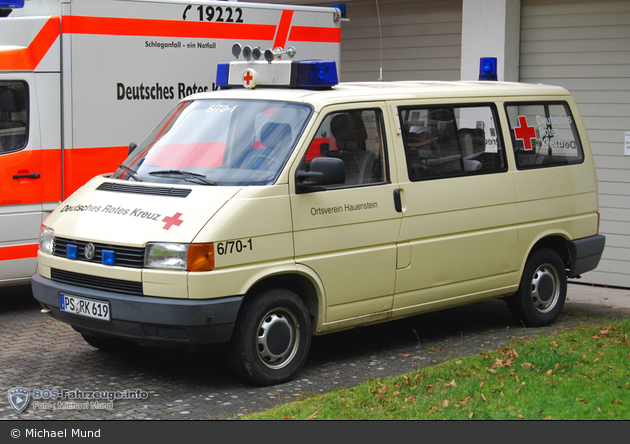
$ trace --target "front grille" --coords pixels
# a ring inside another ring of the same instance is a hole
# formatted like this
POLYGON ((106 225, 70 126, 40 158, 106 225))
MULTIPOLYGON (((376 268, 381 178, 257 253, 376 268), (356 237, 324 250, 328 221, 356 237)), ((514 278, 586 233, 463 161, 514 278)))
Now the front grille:
POLYGON ((161 187, 137 185, 131 185, 112 182, 105 182, 97 187, 97 190, 104 191, 118 192, 136 194, 153 195, 186 198, 191 193, 192 189, 187 189, 167 187, 161 187))
POLYGON ((143 291, 142 282, 137 282, 122 280, 94 276, 66 271, 52 268, 51 271, 51 277, 53 281, 80 286, 93 289, 109 291, 132 295, 143 296, 143 291))
POLYGON ((53 244, 53 255, 62 257, 66 257, 66 249, 68 244, 76 245, 78 248, 77 260, 87 262, 98 263, 102 263, 102 253, 103 249, 115 251, 115 265, 118 266, 134 268, 143 268, 144 262, 145 248, 131 247, 116 245, 96 243, 92 243, 95 248, 95 253, 92 259, 85 258, 85 246, 90 242, 74 240, 65 238, 55 237, 53 244))

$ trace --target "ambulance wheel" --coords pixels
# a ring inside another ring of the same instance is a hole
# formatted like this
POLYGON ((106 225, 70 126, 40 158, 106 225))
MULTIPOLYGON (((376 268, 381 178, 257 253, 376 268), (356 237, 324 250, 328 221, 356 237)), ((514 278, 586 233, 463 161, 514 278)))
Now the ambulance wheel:
POLYGON ((280 288, 274 288, 250 296, 244 301, 232 335, 229 356, 231 366, 237 377, 247 383, 260 386, 279 384, 290 381, 297 373, 305 362, 311 342, 311 324, 308 310, 303 301, 292 291, 280 288))
POLYGON ((558 317, 565 303, 567 291, 567 279, 565 267, 561 258, 554 250, 544 248, 533 253, 527 261, 517 293, 505 299, 512 315, 529 327, 534 327, 551 325, 558 317))
POLYGON ((82 333, 81 334, 84 340, 90 345, 104 352, 113 353, 117 352, 122 353, 130 350, 138 344, 124 339, 98 336, 82 333))

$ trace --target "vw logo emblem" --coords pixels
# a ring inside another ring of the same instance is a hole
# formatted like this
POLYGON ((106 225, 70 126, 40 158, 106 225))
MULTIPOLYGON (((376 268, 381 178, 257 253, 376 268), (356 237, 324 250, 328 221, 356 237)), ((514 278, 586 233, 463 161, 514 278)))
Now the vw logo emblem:
POLYGON ((84 254, 86 258, 86 259, 90 260, 94 258, 95 254, 95 248, 94 244, 90 243, 87 243, 84 249, 84 254))

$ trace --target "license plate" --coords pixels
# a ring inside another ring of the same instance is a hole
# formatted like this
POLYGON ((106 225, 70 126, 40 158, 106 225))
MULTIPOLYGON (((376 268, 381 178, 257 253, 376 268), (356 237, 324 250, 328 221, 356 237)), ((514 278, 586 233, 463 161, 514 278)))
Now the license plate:
POLYGON ((66 294, 60 294, 60 309, 65 312, 92 318, 108 321, 110 320, 110 307, 109 303, 66 294))

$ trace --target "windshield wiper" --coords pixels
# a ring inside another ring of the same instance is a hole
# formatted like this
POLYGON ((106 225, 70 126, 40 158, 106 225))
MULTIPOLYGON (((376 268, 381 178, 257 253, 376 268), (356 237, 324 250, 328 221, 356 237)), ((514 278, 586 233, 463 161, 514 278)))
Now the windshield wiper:
POLYGON ((193 182, 194 181, 198 181, 204 184, 209 185, 218 185, 217 183, 206 179, 206 176, 202 174, 189 172, 180 170, 161 170, 157 171, 152 171, 147 174, 158 176, 175 178, 180 177, 187 181, 193 182))
POLYGON ((137 171, 136 171, 129 167, 122 164, 117 164, 118 167, 126 171, 135 181, 142 182, 142 178, 141 180, 138 176, 137 178, 137 171))

